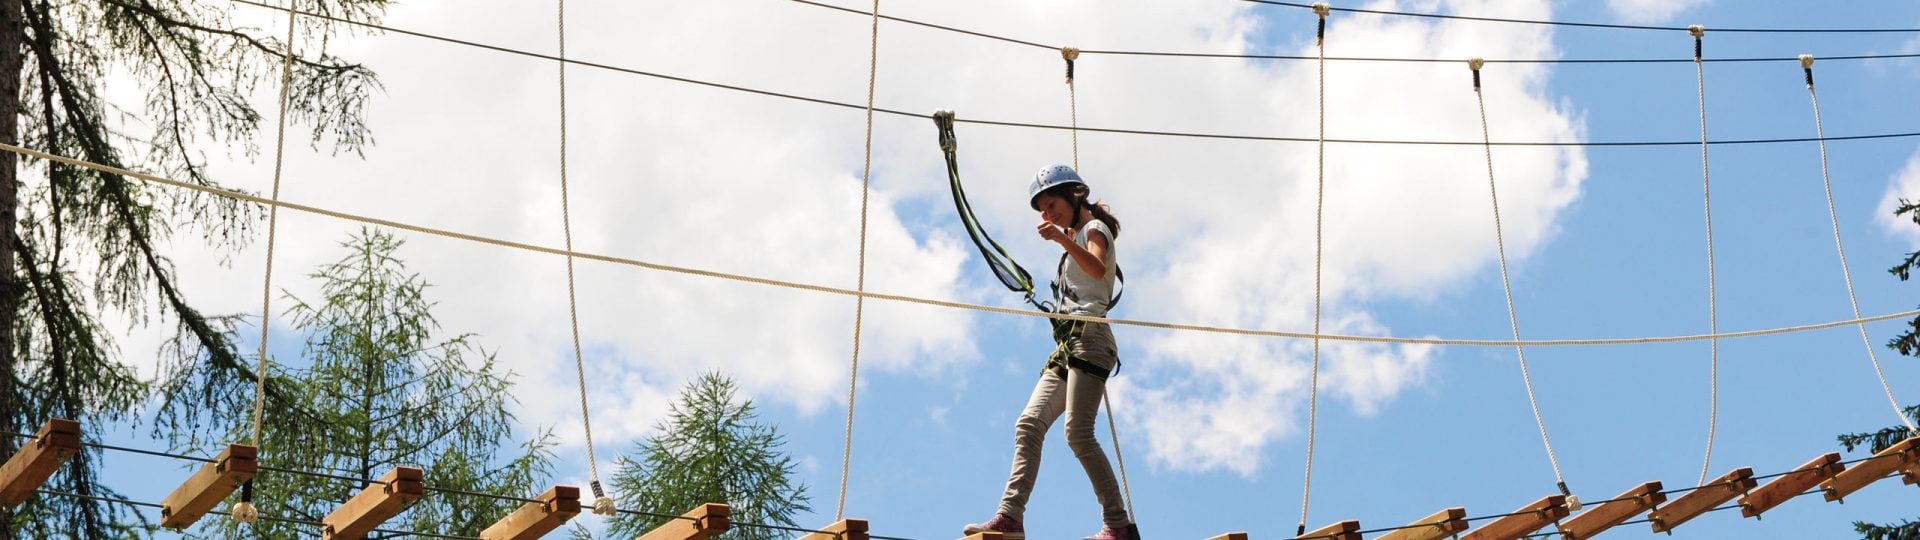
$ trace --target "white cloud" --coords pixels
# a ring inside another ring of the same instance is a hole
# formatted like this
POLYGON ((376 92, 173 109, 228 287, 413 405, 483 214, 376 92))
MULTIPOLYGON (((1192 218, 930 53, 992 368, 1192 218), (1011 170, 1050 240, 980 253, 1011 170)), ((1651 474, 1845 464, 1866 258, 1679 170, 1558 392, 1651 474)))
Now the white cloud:
MULTIPOLYGON (((838 286, 854 284, 863 119, 850 111, 582 68, 568 70, 573 221, 577 249, 679 265, 838 286)), ((554 65, 393 35, 335 44, 345 56, 373 62, 390 89, 371 111, 380 144, 362 160, 296 152, 288 166, 288 200, 541 244, 559 244, 554 65)), ((1086 134, 1079 140, 1083 170, 1126 223, 1119 245, 1132 290, 1117 316, 1282 330, 1312 328, 1313 145, 1086 134)), ((847 298, 580 262, 580 320, 598 444, 615 449, 650 429, 680 381, 703 370, 725 369, 759 402, 818 412, 844 396, 854 302, 847 298)), ((1327 332, 1389 334, 1368 306, 1395 299, 1432 299, 1491 269, 1495 249, 1480 147, 1329 146, 1324 300, 1327 332)), ((572 6, 568 54, 585 60, 851 102, 865 98, 867 18, 789 2, 652 2, 572 6)), ((1309 343, 1120 329, 1129 369, 1114 386, 1125 421, 1143 426, 1152 462, 1170 469, 1256 471, 1258 451, 1295 433, 1304 415, 1309 343)), ((563 263, 554 257, 416 236, 404 255, 437 286, 441 320, 450 331, 478 332, 522 378, 523 419, 579 443, 563 263)), ((1079 114, 1082 125, 1238 133, 1311 135, 1315 124, 1312 63, 1087 56, 1079 63, 1079 114)), ((966 271, 973 247, 946 234, 952 217, 930 121, 877 117, 867 279, 871 290, 971 301, 1004 302, 1004 295, 966 271)), ((1251 52, 1295 12, 1231 2, 994 2, 889 5, 890 14, 1089 48, 1251 52)), ((1066 122, 1059 56, 1050 52, 888 23, 881 28, 880 106, 918 112, 953 107, 961 117, 1066 122)), ((1467 70, 1458 64, 1331 63, 1328 69, 1329 137, 1479 140, 1480 130, 1467 70)), ((1041 165, 1072 159, 1065 132, 962 125, 960 147, 975 209, 1018 257, 1044 269, 1057 252, 1025 236, 1024 179, 1041 165)), ((1550 36, 1543 28, 1352 15, 1330 27, 1330 54, 1554 57, 1550 36)), ((935 373, 977 361, 978 328, 972 314, 870 301, 865 318, 863 371, 935 373)), ((1578 149, 1497 148, 1507 252, 1519 262, 1553 236, 1559 214, 1578 196, 1587 163, 1578 149)), ((1421 380, 1436 348, 1327 343, 1321 383, 1330 400, 1369 415, 1421 380)), ((1545 66, 1501 64, 1487 68, 1486 89, 1493 139, 1575 141, 1583 130, 1568 107, 1547 95, 1545 66)), ((486 8, 430 4, 395 7, 390 25, 539 50, 551 50, 551 11, 494 1, 486 8)), ((252 312, 260 274, 258 247, 223 268, 185 241, 176 243, 186 283, 210 312, 252 312)), ((334 244, 357 226, 283 213, 276 286, 310 291, 296 276, 337 254, 334 244)), ((1546 1, 1459 1, 1434 6, 1459 13, 1538 18, 1550 16, 1546 1)), ((223 166, 215 176, 263 189, 265 164, 223 166)))
POLYGON ((1915 249, 1920 249, 1920 228, 1915 225, 1910 216, 1895 217, 1893 213, 1902 198, 1911 201, 1920 201, 1920 150, 1916 150, 1901 170, 1892 176, 1875 213, 1875 221, 1882 225, 1888 234, 1904 239, 1915 249))
POLYGON ((1712 0, 1608 0, 1608 5, 1617 17, 1628 23, 1651 23, 1666 22, 1679 13, 1707 3, 1712 0))

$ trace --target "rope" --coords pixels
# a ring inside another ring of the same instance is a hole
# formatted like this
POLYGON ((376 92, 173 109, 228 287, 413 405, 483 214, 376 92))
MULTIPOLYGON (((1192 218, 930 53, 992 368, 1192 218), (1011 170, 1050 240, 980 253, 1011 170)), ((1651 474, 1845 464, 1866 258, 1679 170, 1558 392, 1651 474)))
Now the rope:
POLYGON ((1577 346, 1655 344, 1756 337, 1798 333, 1908 318, 1920 316, 1920 310, 1902 311, 1862 318, 1714 334, 1613 338, 1590 338, 1516 341, 1506 340, 1351 335, 1252 329, 1145 320, 1090 317, 866 291, 716 271, 589 252, 581 252, 363 215, 196 184, 43 152, 0 142, 0 150, 21 155, 226 198, 287 209, 347 221, 530 252, 576 258, 655 271, 805 291, 978 312, 1168 330, 1257 337, 1297 339, 1319 339, 1345 342, 1471 346, 1577 346))
MULTIPOLYGON (((1455 15, 1348 8, 1335 8, 1334 11, 1386 15, 1472 21, 1514 23, 1577 27, 1637 30, 1688 31, 1688 27, 1657 26, 1519 19, 1455 15)), ((1715 31, 1750 33, 1920 33, 1920 28, 1874 28, 1852 29, 1802 28, 1728 28, 1715 31)), ((1244 2, 1302 8, 1314 8, 1314 5, 1272 0, 1239 0, 1244 2)))
POLYGON ((1080 170, 1077 139, 1078 126, 1077 119, 1077 93, 1074 81, 1075 62, 1080 54, 1078 49, 1071 47, 1063 47, 1059 50, 1065 62, 1066 70, 1065 82, 1069 90, 1070 116, 1070 127, 1069 131, 1071 135, 1073 164, 1076 171, 1080 170))
MULTIPOLYGON (((596 498, 592 512, 599 515, 613 515, 614 501, 605 494, 597 469, 597 460, 593 443, 578 314, 574 256, 566 255, 568 303, 580 405, 590 470, 591 488, 596 498)), ((566 62, 558 63, 559 106, 559 178, 561 197, 564 245, 569 253, 573 252, 572 244, 568 171, 566 62)), ((565 24, 566 20, 565 0, 557 0, 558 18, 558 44, 559 58, 565 58, 566 44, 565 24)))
MULTIPOLYGON (((1080 163, 1078 157, 1077 128, 1077 94, 1074 82, 1075 64, 1080 52, 1077 48, 1063 47, 1060 52, 1065 64, 1065 82, 1069 90, 1070 117, 1073 164, 1076 171, 1080 170, 1080 163)), ((1105 406, 1110 436, 1112 440, 1119 474, 1123 490, 1123 498, 1130 521, 1138 518, 1134 507, 1117 429, 1116 415, 1111 404, 1110 395, 1103 392, 1102 400, 1105 406)))
MULTIPOLYGON (((1826 147, 1823 141, 1819 146, 1820 151, 1822 180, 1836 247, 1851 307, 1857 318, 1860 310, 1841 236, 1832 190, 1826 147)), ((1864 324, 1856 325, 1876 375, 1888 400, 1896 415, 1912 434, 1920 437, 1920 428, 1906 415, 1892 392, 1864 324)), ((1816 136, 1823 136, 1824 131, 1818 98, 1814 83, 1812 68, 1815 58, 1811 55, 1801 55, 1801 61, 1816 123, 1816 136)))
MULTIPOLYGON (((296 11, 300 15, 326 21, 526 57, 563 62, 571 65, 752 94, 856 110, 865 110, 862 105, 690 78, 594 62, 560 58, 552 55, 458 39, 322 14, 296 11)), ((1494 141, 1389 140, 1375 139, 1326 139, 1327 143, 1354 144, 1469 146, 1595 147, 1690 146, 1698 143, 1691 140, 1660 141, 1656 140, 1630 141, 1494 141)), ((1024 122, 969 119, 955 119, 959 123, 1032 129, 1075 130, 1115 134, 1280 142, 1318 142, 1316 138, 1113 128, 1078 127, 1024 122)), ((1815 138, 1751 138, 1710 141, 1715 145, 1806 143, 1816 142, 1815 138)), ((1853 141, 1920 137, 1920 131, 1827 137, 1825 141, 1853 141)), ((874 112, 910 118, 931 119, 932 115, 875 107, 874 112)), ((258 3, 252 0, 230 0, 235 3, 283 11, 288 8, 258 3)), ((1433 60, 1437 62, 1456 62, 1460 60, 1433 60)), ((1844 58, 1857 59, 1869 57, 1855 56, 1844 58)), ((1920 57, 1916 54, 1898 57, 1920 57)), ((1500 61, 1483 60, 1488 64, 1500 61)), ((1833 61, 1843 57, 1828 57, 1833 61)))
MULTIPOLYGON (((1203 58, 1263 60, 1317 60, 1317 56, 1248 54, 1165 51, 1111 50, 1083 49, 1081 53, 1098 55, 1203 58)), ((1485 59, 1486 63, 1567 64, 1626 64, 1649 63, 1681 63, 1694 61, 1686 58, 1602 58, 1590 59, 1536 58, 1532 59, 1485 59)), ((879 18, 900 23, 1035 48, 1054 50, 1058 47, 1032 41, 915 20, 883 15, 879 18)), ((1339 61, 1430 63, 1456 63, 1464 60, 1457 58, 1357 57, 1326 57, 1326 60, 1339 61)), ((1861 60, 1909 58, 1920 57, 1920 53, 1833 56, 1827 59, 1861 60)), ((1793 62, 1798 60, 1792 57, 1711 58, 1705 62, 1793 62)), ((796 3, 864 16, 870 13, 856 9, 807 0, 789 0, 796 3)))
MULTIPOLYGON (((1317 182, 1315 224, 1314 316, 1313 333, 1317 336, 1322 332, 1322 298, 1323 236, 1325 189, 1325 128, 1326 124, 1325 51, 1324 38, 1329 5, 1323 2, 1314 4, 1314 11, 1317 17, 1316 50, 1321 59, 1318 63, 1318 133, 1316 178, 1317 182)), ((1300 517, 1297 525, 1296 536, 1304 535, 1309 510, 1317 429, 1317 397, 1321 339, 1312 338, 1309 427, 1300 517)))
MULTIPOLYGON (((1568 491, 1539 408, 1525 357, 1525 347, 1519 343, 1520 335, 1513 298, 1506 256, 1504 250, 1504 235, 1501 221, 1494 170, 1492 146, 1488 145, 1485 149, 1488 168, 1488 174, 1501 276, 1517 355, 1530 405, 1558 485, 1564 494, 1568 491)), ((1490 132, 1480 80, 1481 62, 1470 61, 1469 66, 1473 73, 1474 89, 1484 135, 1490 141, 1490 132)), ((1570 507, 1578 509, 1578 502, 1569 495, 1570 507)))
MULTIPOLYGON (((272 280, 275 243, 277 236, 277 207, 269 208, 269 230, 264 272, 260 333, 255 403, 251 444, 257 448, 261 443, 264 413, 264 388, 267 370, 268 346, 272 280)), ((284 146, 290 88, 292 80, 292 53, 296 16, 290 12, 288 16, 286 47, 282 55, 282 77, 278 103, 278 123, 276 135, 272 196, 276 200, 280 197, 284 157, 284 146)))
MULTIPOLYGON (((1710 170, 1708 157, 1706 96, 1704 86, 1704 65, 1702 61, 1702 41, 1705 29, 1700 25, 1692 25, 1690 31, 1694 38, 1701 138, 1701 156, 1703 183, 1703 199, 1707 248, 1707 262, 1709 290, 1710 333, 1718 334, 1717 313, 1717 289, 1715 263, 1715 254, 1712 227, 1710 170)), ((1705 454, 1698 484, 1704 484, 1708 477, 1717 428, 1718 382, 1718 339, 1710 339, 1710 415, 1705 454)))
MULTIPOLYGON (((877 43, 879 0, 873 0, 874 5, 870 36, 870 54, 868 96, 866 110, 865 137, 861 198, 856 292, 864 292, 868 227, 868 210, 872 164, 873 118, 877 70, 877 43)), ((847 490, 853 441, 854 411, 859 367, 865 295, 855 297, 856 303, 845 437, 839 495, 835 520, 844 519, 847 490)))

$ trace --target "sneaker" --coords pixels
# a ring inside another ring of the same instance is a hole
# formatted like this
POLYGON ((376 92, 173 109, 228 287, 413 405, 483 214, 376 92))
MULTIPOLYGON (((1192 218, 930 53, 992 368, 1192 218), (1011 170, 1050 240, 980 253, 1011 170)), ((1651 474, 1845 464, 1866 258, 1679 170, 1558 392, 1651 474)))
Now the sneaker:
POLYGON ((963 529, 963 535, 971 535, 983 532, 998 532, 1003 534, 1003 538, 1007 540, 1025 540, 1023 524, 1019 521, 1004 514, 996 514, 993 518, 982 524, 968 524, 963 529))
POLYGON ((1115 529, 1111 527, 1104 527, 1101 531, 1093 536, 1087 537, 1083 540, 1139 540, 1131 535, 1127 529, 1115 529))

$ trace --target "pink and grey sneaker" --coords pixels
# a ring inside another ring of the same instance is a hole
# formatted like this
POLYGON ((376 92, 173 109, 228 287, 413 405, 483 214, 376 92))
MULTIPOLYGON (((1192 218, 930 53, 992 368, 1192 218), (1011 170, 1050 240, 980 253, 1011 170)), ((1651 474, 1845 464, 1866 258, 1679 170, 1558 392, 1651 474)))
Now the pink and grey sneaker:
POLYGON ((971 535, 983 532, 997 532, 1002 533, 1005 540, 1025 540, 1024 528, 1021 522, 1004 514, 996 514, 993 518, 982 524, 968 524, 963 529, 963 535, 971 535))
POLYGON ((1104 527, 1101 531, 1093 536, 1087 537, 1083 540, 1138 540, 1129 531, 1129 529, 1115 529, 1111 527, 1104 527))

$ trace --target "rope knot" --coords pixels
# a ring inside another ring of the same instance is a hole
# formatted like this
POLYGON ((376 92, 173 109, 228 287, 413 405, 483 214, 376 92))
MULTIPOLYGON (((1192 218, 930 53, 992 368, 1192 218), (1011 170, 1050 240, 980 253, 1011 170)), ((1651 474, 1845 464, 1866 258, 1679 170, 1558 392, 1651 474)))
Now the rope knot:
POLYGON ((239 502, 234 505, 229 514, 232 520, 239 523, 254 523, 258 521, 259 517, 258 511, 251 502, 239 502))
POLYGON ((1467 60, 1468 66, 1472 72, 1473 80, 1473 85, 1476 92, 1480 90, 1481 84, 1480 72, 1485 63, 1484 59, 1480 57, 1472 57, 1467 60))

